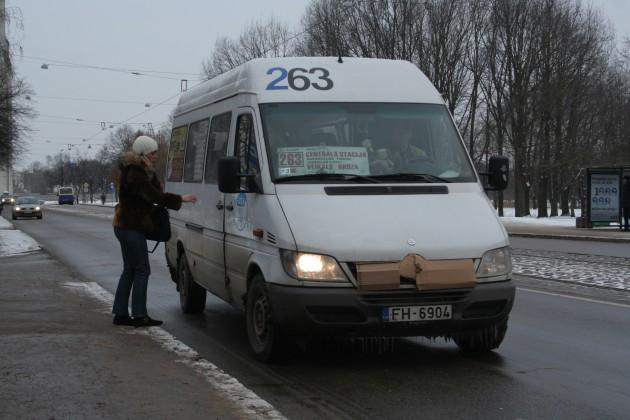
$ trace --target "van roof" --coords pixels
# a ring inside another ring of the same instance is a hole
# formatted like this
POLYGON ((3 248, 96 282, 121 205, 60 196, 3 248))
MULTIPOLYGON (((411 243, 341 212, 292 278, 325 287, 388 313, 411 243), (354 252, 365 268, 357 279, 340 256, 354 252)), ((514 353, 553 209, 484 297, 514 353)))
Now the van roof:
POLYGON ((365 58, 343 58, 340 64, 337 57, 286 57, 282 58, 261 58, 252 60, 201 84, 182 94, 175 110, 175 115, 179 115, 200 107, 240 94, 255 94, 259 103, 304 102, 383 102, 406 103, 444 103, 439 93, 425 75, 414 65, 408 61, 365 58), (306 84, 304 77, 309 78, 306 84))

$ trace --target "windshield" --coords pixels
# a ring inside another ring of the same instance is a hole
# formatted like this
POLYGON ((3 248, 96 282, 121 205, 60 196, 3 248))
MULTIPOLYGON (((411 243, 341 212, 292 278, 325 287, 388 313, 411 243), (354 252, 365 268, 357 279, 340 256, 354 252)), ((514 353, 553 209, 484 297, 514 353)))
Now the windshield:
POLYGON ((36 198, 32 197, 21 197, 16 200, 16 204, 20 205, 21 204, 38 204, 38 200, 36 198))
POLYGON ((73 193, 73 189, 69 187, 64 187, 66 188, 60 188, 59 190, 59 194, 62 195, 72 195, 73 193))
POLYGON ((361 180, 353 175, 368 177, 375 182, 477 182, 474 172, 448 112, 445 106, 433 104, 361 103, 275 103, 260 105, 264 133, 273 181, 329 182, 353 180, 361 180), (335 177, 328 174, 339 174, 345 177, 335 177))

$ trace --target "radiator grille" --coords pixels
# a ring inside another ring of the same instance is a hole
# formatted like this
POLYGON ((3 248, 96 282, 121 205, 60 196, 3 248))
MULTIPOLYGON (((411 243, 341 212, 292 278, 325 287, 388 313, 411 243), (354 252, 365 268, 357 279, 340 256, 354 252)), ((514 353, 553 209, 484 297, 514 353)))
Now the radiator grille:
POLYGON ((421 291, 413 290, 387 291, 387 293, 377 292, 364 293, 360 294, 361 300, 367 304, 384 305, 422 304, 445 304, 454 303, 465 300, 472 291, 469 289, 458 289, 456 290, 421 291))

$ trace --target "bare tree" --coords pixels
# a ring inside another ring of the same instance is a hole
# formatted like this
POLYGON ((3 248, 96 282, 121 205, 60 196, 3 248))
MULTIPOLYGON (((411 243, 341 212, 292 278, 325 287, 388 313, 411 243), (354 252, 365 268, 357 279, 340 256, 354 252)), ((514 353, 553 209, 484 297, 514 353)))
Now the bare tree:
POLYGON ((140 130, 135 130, 131 128, 131 126, 125 124, 117 128, 114 132, 110 134, 101 150, 101 156, 105 161, 112 162, 116 161, 121 153, 126 151, 130 151, 134 140, 139 136, 145 134, 140 130))
MULTIPOLYGON (((569 203, 576 200, 576 178, 582 168, 594 165, 630 164, 630 142, 625 138, 630 128, 630 38, 625 41, 624 49, 618 55, 612 46, 614 38, 596 9, 577 0, 471 0, 466 2, 446 0, 311 0, 301 20, 302 29, 292 36, 286 31, 273 31, 273 24, 251 25, 237 41, 220 40, 211 60, 205 67, 208 76, 222 72, 254 57, 291 54, 317 56, 351 56, 409 60, 418 66, 429 78, 443 96, 460 129, 474 162, 481 166, 490 154, 505 154, 512 159, 513 181, 504 195, 513 198, 517 216, 529 215, 531 199, 540 217, 558 214, 558 206, 564 214, 569 214, 569 203), (270 45, 266 34, 279 41, 270 45), (290 48, 272 47, 290 44, 290 48)), ((495 198, 499 213, 503 214, 503 193, 497 193, 495 198)))
POLYGON ((18 42, 12 44, 5 37, 5 27, 9 27, 13 23, 19 32, 22 28, 22 18, 20 8, 0 9, 0 65, 0 166, 8 165, 18 157, 25 149, 21 140, 22 135, 27 131, 26 121, 34 115, 32 107, 28 104, 27 100, 32 93, 28 84, 14 74, 12 56, 22 50, 18 42))
POLYGON ((269 57, 281 57, 293 55, 295 50, 295 37, 289 30, 287 25, 273 18, 266 21, 257 21, 246 27, 237 40, 232 40, 226 37, 220 38, 216 41, 211 57, 203 63, 203 72, 208 79, 227 71, 254 58, 269 57))

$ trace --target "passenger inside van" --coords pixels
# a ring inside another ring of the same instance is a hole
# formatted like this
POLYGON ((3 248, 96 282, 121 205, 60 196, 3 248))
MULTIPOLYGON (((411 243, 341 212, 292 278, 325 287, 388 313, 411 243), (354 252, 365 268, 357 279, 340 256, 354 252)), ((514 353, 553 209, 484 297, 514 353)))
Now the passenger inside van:
POLYGON ((310 142, 310 146, 337 146, 337 141, 335 135, 331 133, 317 132, 311 135, 310 142))
POLYGON ((392 133, 391 140, 387 143, 387 147, 376 150, 376 156, 371 165, 371 170, 373 174, 381 174, 395 172, 404 172, 415 166, 420 161, 429 161, 427 154, 422 148, 416 146, 413 141, 414 134, 411 126, 406 123, 399 123, 394 126, 392 133))

